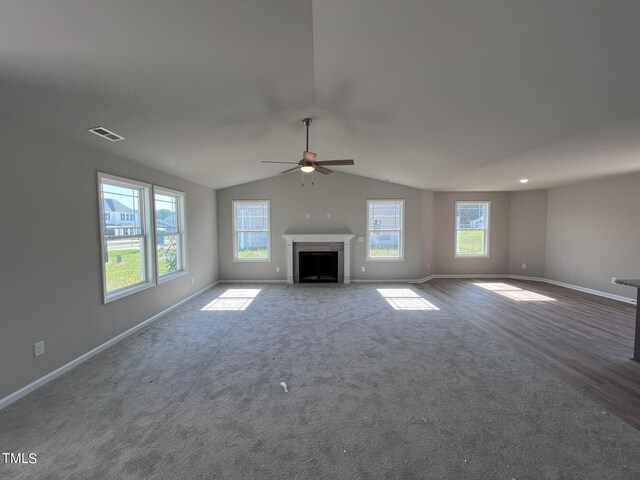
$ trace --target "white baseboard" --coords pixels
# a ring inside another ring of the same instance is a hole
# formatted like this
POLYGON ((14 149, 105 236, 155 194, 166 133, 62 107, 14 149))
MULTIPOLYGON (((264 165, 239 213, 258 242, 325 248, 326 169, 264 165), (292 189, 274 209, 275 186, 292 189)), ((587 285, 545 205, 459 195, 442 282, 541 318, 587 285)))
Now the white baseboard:
POLYGON ((638 300, 631 298, 622 296, 584 287, 579 286, 541 277, 531 277, 515 275, 509 275, 508 278, 542 282, 590 294, 607 298, 626 303, 636 305, 638 300))
POLYGON ((362 284, 373 283, 424 283, 419 279, 355 279, 351 278, 351 283, 358 283, 362 284))
POLYGON ((434 278, 435 278, 434 275, 431 275, 418 279, 411 280, 407 283, 417 284, 424 283, 429 281, 434 278))
POLYGON ((169 307, 100 345, 29 384, 1 399, 0 400, 0 410, 4 408, 55 379, 101 352, 112 346, 175 309, 215 286, 220 282, 216 281, 177 303, 169 307))
POLYGON ((508 274, 437 274, 430 277, 433 278, 441 278, 445 279, 448 278, 452 279, 459 278, 508 278, 508 274))
POLYGON ((286 284, 288 280, 284 279, 265 279, 263 280, 221 280, 217 283, 224 284, 286 284))
MULTIPOLYGON (((357 284, 398 283, 421 284, 429 281, 433 279, 443 279, 486 278, 527 280, 547 283, 615 300, 630 304, 636 305, 636 299, 631 298, 579 286, 557 281, 541 277, 533 277, 517 275, 505 274, 435 274, 417 279, 395 279, 391 278, 379 279, 351 279, 351 283, 357 284)), ((217 283, 226 284, 286 284, 287 280, 271 280, 221 280, 217 283)))
POLYGON ((416 283, 423 283, 426 281, 436 278, 503 278, 541 282, 591 294, 634 305, 638 304, 636 299, 635 299, 614 294, 571 284, 541 277, 535 277, 507 274, 441 274, 436 275, 432 275, 416 283))

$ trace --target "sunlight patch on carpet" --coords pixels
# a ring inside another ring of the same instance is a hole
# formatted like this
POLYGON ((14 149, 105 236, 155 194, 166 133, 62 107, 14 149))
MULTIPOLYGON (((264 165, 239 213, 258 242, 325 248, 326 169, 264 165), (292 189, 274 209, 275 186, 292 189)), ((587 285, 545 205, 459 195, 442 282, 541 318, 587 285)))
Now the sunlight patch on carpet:
POLYGON ((203 311, 241 311, 246 310, 256 297, 260 293, 261 289, 229 289, 222 294, 200 310, 203 311))
POLYGON ((489 290, 516 301, 556 301, 555 299, 550 297, 526 290, 504 283, 494 282, 486 283, 473 283, 477 286, 489 290))
POLYGON ((377 289, 381 296, 396 310, 440 310, 435 305, 423 298, 414 291, 408 288, 398 288, 396 289, 377 289))

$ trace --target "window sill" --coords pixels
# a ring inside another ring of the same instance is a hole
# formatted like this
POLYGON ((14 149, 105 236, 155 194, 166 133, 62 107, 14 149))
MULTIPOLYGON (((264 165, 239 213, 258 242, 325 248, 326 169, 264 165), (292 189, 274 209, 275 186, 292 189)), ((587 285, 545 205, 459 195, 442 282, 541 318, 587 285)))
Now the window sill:
POLYGON ((174 272, 158 277, 158 284, 162 284, 177 278, 184 276, 188 274, 188 270, 182 270, 174 272))
POLYGON ((462 258, 460 259, 469 258, 477 258, 475 259, 482 258, 490 258, 490 256, 488 255, 460 255, 456 254, 455 253, 454 258, 462 258))
POLYGON ((400 258, 388 257, 389 258, 383 257, 367 257, 366 260, 368 262, 404 262, 404 258, 400 258))
POLYGON ((103 301, 104 304, 107 304, 119 299, 126 297, 133 294, 147 289, 152 287, 156 285, 156 282, 147 282, 149 283, 138 284, 118 291, 114 291, 113 293, 105 295, 103 301))
POLYGON ((242 263, 247 262, 251 263, 253 262, 262 263, 271 262, 271 257, 263 259, 261 258, 249 258, 245 259, 235 258, 232 261, 242 263))

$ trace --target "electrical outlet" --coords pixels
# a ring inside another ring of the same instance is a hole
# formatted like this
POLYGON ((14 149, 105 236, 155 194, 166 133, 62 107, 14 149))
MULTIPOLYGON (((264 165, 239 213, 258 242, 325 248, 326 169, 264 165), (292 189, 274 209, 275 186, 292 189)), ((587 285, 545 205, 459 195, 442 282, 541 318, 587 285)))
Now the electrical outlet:
POLYGON ((360 267, 362 268, 362 272, 365 272, 366 270, 364 266, 360 267))
POLYGON ((305 213, 305 217, 306 219, 310 219, 310 215, 309 213, 305 213))
POLYGON ((192 277, 191 282, 192 282, 192 286, 196 285, 195 284, 195 280, 194 277, 192 277))
POLYGON ((276 272, 280 272, 280 267, 279 266, 275 268, 276 272))
POLYGON ((363 236, 359 236, 358 239, 358 240, 360 243, 364 242, 364 238, 363 236))
POLYGON ((611 283, 614 284, 615 284, 617 277, 612 277, 611 283))
POLYGON ((527 267, 526 263, 522 263, 522 269, 526 269, 527 267))
POLYGON ((44 342, 45 341, 40 341, 34 344, 34 356, 36 357, 44 354, 45 353, 44 342))
POLYGON ((428 270, 430 270, 430 265, 428 262, 427 269, 428 270))
POLYGON ((327 219, 330 219, 331 218, 331 214, 329 213, 327 213, 326 216, 327 219))

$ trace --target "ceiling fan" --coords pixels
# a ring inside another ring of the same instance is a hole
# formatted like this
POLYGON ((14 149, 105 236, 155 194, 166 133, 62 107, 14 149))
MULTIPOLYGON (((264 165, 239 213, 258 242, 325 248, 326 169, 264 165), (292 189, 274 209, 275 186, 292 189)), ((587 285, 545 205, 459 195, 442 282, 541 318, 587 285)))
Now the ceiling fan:
POLYGON ((262 161, 262 163, 293 164, 297 166, 281 172, 279 173, 282 174, 289 173, 298 170, 304 173, 318 172, 326 175, 333 171, 325 167, 325 165, 354 165, 354 159, 330 160, 316 161, 317 154, 309 151, 309 127, 312 122, 312 118, 306 118, 302 120, 306 127, 306 149, 303 153, 303 158, 298 162, 288 162, 266 161, 262 161))

